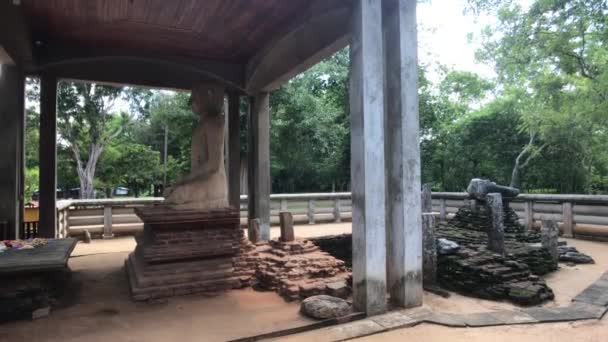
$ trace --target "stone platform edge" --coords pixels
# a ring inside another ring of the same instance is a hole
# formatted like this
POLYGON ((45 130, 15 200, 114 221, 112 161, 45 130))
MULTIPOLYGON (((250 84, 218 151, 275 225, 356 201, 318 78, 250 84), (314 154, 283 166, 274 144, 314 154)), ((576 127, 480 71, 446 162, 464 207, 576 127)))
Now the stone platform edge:
POLYGON ((424 323, 428 323, 457 328, 471 328, 497 326, 532 324, 567 322, 596 319, 601 320, 608 310, 608 272, 605 272, 600 278, 575 297, 570 305, 563 307, 536 307, 524 308, 520 311, 506 310, 464 314, 437 312, 424 308, 404 309, 390 312, 357 320, 343 321, 339 320, 333 324, 316 326, 312 325, 310 329, 300 331, 296 328, 293 332, 285 331, 278 331, 279 335, 268 334, 243 338, 233 341, 256 341, 260 339, 290 335, 330 326, 324 333, 334 341, 345 341, 386 332, 393 330, 412 327, 424 323))

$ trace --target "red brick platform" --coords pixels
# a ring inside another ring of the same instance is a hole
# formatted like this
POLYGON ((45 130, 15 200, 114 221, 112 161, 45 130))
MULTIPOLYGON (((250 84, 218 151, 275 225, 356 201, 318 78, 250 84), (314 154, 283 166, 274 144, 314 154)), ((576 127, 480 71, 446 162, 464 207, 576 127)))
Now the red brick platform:
POLYGON ((225 290, 250 286, 255 272, 257 254, 254 247, 244 237, 243 231, 239 225, 239 210, 232 208, 215 209, 207 211, 177 210, 164 206, 137 208, 136 213, 144 223, 144 232, 136 236, 137 246, 125 262, 133 298, 140 301, 196 293, 213 293, 225 290))

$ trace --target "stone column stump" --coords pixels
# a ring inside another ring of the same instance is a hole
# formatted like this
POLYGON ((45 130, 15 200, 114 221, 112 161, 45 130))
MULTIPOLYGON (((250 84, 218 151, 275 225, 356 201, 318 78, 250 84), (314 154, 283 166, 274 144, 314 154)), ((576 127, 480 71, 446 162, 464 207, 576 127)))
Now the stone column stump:
POLYGON ((488 234, 488 249, 499 254, 504 254, 504 231, 503 212, 502 195, 499 193, 489 193, 486 198, 486 204, 491 214, 491 225, 488 234))

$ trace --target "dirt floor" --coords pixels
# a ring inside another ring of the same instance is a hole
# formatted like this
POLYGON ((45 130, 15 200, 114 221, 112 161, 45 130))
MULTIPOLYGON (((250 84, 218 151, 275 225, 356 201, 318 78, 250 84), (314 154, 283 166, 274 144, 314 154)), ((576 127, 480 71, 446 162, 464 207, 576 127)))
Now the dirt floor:
MULTIPOLYGON (((590 342, 603 342, 608 341, 608 316, 600 321, 595 320, 566 323, 556 323, 480 328, 452 328, 431 324, 421 324, 415 327, 402 329, 358 339, 363 342, 381 341, 452 342, 501 342, 505 341, 530 342, 559 342, 563 341, 590 342)), ((546 277, 549 286, 553 289, 556 296, 556 300, 543 305, 550 306, 566 306, 574 296, 583 290, 608 270, 608 243, 593 242, 578 240, 567 239, 569 245, 576 246, 579 250, 592 256, 597 263, 593 265, 578 265, 574 267, 569 267, 561 264, 559 270, 546 277)), ((511 304, 504 302, 495 302, 452 294, 450 298, 444 298, 425 292, 424 300, 425 306, 434 311, 456 313, 468 313, 494 311, 500 309, 518 309, 511 304)), ((279 339, 282 341, 299 342, 313 342, 328 341, 323 329, 279 339)))
MULTIPOLYGON (((113 342, 132 341, 222 341, 305 325, 313 322, 299 315, 299 303, 288 303, 273 292, 258 292, 251 290, 231 291, 215 297, 192 296, 173 298, 166 303, 152 304, 135 303, 130 300, 128 286, 123 267, 124 259, 135 246, 133 238, 118 238, 111 240, 95 240, 90 244, 79 243, 69 262, 81 290, 74 290, 78 304, 52 312, 50 317, 31 322, 23 321, 0 325, 0 341, 109 341, 113 342)), ((534 342, 541 341, 608 341, 608 317, 601 321, 481 328, 449 328, 428 324, 363 338, 362 341, 502 341, 534 342)), ((555 292, 557 300, 546 305, 564 305, 608 269, 608 244, 575 240, 568 242, 596 259, 596 265, 563 266, 559 271, 546 278, 555 292)), ((435 311, 460 313, 489 311, 514 308, 511 304, 481 300, 454 294, 448 299, 425 293, 425 306, 435 311)), ((296 235, 302 237, 339 234, 350 232, 350 223, 296 227, 296 235)), ((327 341, 322 329, 279 339, 287 341, 327 341)), ((278 236, 278 229, 272 228, 272 236, 278 236)))

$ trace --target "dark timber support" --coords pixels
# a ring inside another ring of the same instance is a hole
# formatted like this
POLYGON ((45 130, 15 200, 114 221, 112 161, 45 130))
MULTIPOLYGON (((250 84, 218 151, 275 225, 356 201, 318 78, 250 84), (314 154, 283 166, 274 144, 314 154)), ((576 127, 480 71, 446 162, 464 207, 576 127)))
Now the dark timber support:
POLYGON ((2 232, 0 227, 0 239, 7 238, 12 239, 17 237, 22 218, 23 192, 22 181, 23 177, 24 113, 24 78, 17 66, 0 65, 0 137, 4 140, 0 146, 0 225, 6 222, 6 231, 2 232))
POLYGON ((269 93, 260 93, 255 96, 250 114, 248 132, 248 212, 249 220, 259 218, 261 240, 270 240, 270 193, 271 189, 270 176, 270 132, 269 93))
POLYGON ((351 174, 352 196, 353 304, 357 310, 363 311, 370 315, 378 314, 386 311, 386 253, 385 220, 384 119, 384 99, 383 84, 384 80, 381 1, 356 0, 352 23, 352 39, 350 47, 350 98, 351 120, 351 174))
POLYGON ((229 92, 228 97, 228 177, 229 204, 236 208, 240 208, 240 126, 240 98, 238 93, 229 92))
POLYGON ((55 229, 57 221, 56 212, 56 189, 57 185, 56 176, 56 129, 57 83, 57 78, 53 75, 43 74, 40 79, 40 144, 39 149, 40 171, 40 196, 39 200, 40 210, 39 237, 51 238, 55 237, 55 229))
POLYGON ((388 235, 387 244, 387 271, 388 285, 391 301, 398 306, 407 307, 422 305, 423 286, 422 271, 422 217, 420 189, 421 185, 421 174, 419 141, 417 51, 416 0, 382 0, 385 54, 386 80, 386 150, 388 195, 387 226, 388 235))

